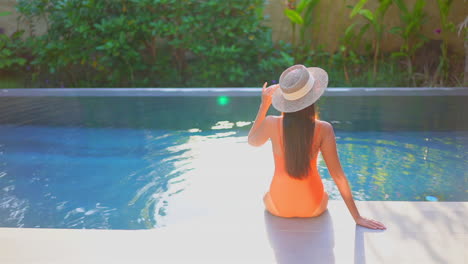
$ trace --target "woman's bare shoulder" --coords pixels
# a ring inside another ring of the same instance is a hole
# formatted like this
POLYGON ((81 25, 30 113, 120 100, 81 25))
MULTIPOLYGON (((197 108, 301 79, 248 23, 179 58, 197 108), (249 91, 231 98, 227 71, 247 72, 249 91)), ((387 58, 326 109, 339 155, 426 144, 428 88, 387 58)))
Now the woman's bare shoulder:
POLYGON ((269 116, 266 116, 264 121, 265 125, 266 126, 268 130, 273 129, 275 127, 277 127, 277 124, 280 120, 281 116, 267 115, 269 116))
POLYGON ((328 122, 323 120, 318 120, 317 118, 316 122, 318 122, 322 132, 321 134, 325 136, 326 135, 332 134, 334 130, 332 124, 328 122))
POLYGON ((321 126, 332 127, 332 125, 328 122, 324 120, 322 120, 316 119, 317 122, 319 122, 321 126))

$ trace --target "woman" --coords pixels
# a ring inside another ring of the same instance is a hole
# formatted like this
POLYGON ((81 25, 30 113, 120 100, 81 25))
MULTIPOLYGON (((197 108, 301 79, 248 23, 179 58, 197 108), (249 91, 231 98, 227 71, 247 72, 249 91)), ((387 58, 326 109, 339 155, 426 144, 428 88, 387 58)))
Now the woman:
POLYGON ((315 103, 323 93, 328 83, 328 74, 322 69, 313 67, 308 69, 302 65, 294 65, 283 72, 280 77, 279 84, 266 88, 267 82, 263 85, 261 105, 255 121, 248 135, 248 143, 254 146, 261 146, 270 138, 272 143, 275 165, 275 172, 271 183, 269 192, 263 197, 266 208, 271 214, 282 217, 315 217, 323 213, 327 208, 328 196, 324 189, 317 167, 317 160, 318 152, 321 151, 329 171, 337 186, 356 224, 373 229, 387 229, 381 222, 361 217, 354 202, 348 182, 339 161, 333 127, 329 123, 315 118, 315 103), (284 114, 281 116, 265 116, 271 104, 279 111, 284 114))

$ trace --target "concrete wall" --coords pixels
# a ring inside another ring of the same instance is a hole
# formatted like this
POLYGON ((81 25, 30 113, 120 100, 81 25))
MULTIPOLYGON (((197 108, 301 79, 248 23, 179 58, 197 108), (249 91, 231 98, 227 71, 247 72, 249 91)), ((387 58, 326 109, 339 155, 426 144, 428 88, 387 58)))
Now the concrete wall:
MULTIPOLYGON (((322 44, 329 51, 335 51, 339 45, 339 40, 347 27, 354 22, 364 24, 366 20, 358 15, 352 19, 348 18, 351 10, 345 6, 357 4, 358 0, 321 0, 315 10, 315 19, 316 23, 310 34, 315 46, 322 44)), ((290 41, 292 34, 291 25, 288 19, 284 14, 285 4, 286 0, 268 0, 267 3, 266 13, 270 15, 268 23, 273 27, 273 38, 275 41, 280 40, 290 41)), ((427 15, 427 20, 422 29, 424 35, 431 39, 440 40, 443 35, 435 33, 436 29, 440 28, 440 18, 436 0, 427 0, 425 11, 427 15)), ((468 0, 454 0, 448 19, 457 25, 463 21, 468 14, 468 0)), ((402 42, 398 36, 391 34, 384 34, 381 48, 385 51, 394 50, 398 50, 402 42)), ((384 19, 387 29, 400 25, 399 11, 396 5, 392 5, 387 12, 384 19)), ((449 34, 449 45, 452 50, 460 54, 464 54, 463 38, 458 36, 456 32, 449 34)), ((369 0, 365 7, 372 10, 378 6, 378 0, 369 0)), ((370 41, 373 37, 371 30, 364 37, 370 41)), ((412 6, 416 0, 406 0, 407 5, 412 6)))
MULTIPOLYGON (((309 36, 313 39, 314 47, 322 43, 326 49, 330 51, 336 50, 339 44, 339 39, 343 34, 346 27, 356 20, 360 23, 365 23, 364 19, 360 18, 349 19, 350 9, 345 6, 350 5, 354 5, 359 0, 322 0, 316 9, 316 23, 309 36)), ((273 38, 275 41, 280 40, 290 41, 292 35, 290 22, 284 14, 283 11, 286 0, 267 0, 266 14, 269 18, 267 23, 273 27, 273 38)), ((6 34, 10 34, 19 28, 28 30, 28 25, 21 23, 17 23, 17 14, 14 8, 16 0, 0 0, 0 12, 5 11, 13 11, 15 14, 4 17, 0 17, 0 28, 3 28, 6 34)), ((431 39, 441 39, 441 35, 434 32, 437 28, 440 28, 440 20, 436 0, 427 0, 427 4, 425 10, 428 15, 428 19, 423 28, 423 33, 431 39)), ((454 0, 453 6, 450 13, 449 20, 457 24, 461 23, 467 15, 468 5, 468 0, 454 0)), ((398 50, 401 44, 401 40, 397 36, 390 34, 385 34, 382 44, 382 49, 386 51, 393 50, 398 50)), ((459 54, 464 54, 463 39, 455 33, 449 33, 449 40, 450 49, 459 54)), ((388 11, 384 19, 388 29, 399 24, 398 8, 394 4, 388 11)), ((35 23, 36 33, 40 34, 46 31, 45 23, 39 21, 35 23)), ((378 1, 372 0, 367 3, 370 9, 375 8, 378 1)), ((373 34, 370 32, 365 37, 370 40, 373 34)), ((411 5, 416 1, 414 0, 405 0, 411 5)))
MULTIPOLYGON (((18 21, 18 14, 15 9, 16 0, 0 0, 0 12, 9 11, 13 12, 13 14, 8 16, 0 17, 0 29, 3 29, 4 33, 8 35, 18 30, 26 30, 27 34, 30 34, 30 25, 26 23, 18 21)), ((42 21, 36 21, 33 26, 34 26, 36 34, 43 34, 46 30, 46 24, 42 21)))

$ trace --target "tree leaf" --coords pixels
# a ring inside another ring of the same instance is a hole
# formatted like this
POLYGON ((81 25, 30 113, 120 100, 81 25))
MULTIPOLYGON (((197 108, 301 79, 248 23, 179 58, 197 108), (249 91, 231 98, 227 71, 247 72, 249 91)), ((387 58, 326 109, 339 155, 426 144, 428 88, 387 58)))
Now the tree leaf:
POLYGON ((413 11, 414 12, 418 11, 422 11, 426 4, 426 0, 417 0, 414 6, 413 11))
POLYGON ((403 28, 401 27, 394 27, 390 29, 389 32, 393 34, 398 34, 398 35, 402 33, 403 32, 403 28))
POLYGON ((360 13, 359 12, 367 2, 369 0, 360 0, 354 7, 350 14, 350 18, 353 18, 356 14, 360 13))
POLYGON ((280 53, 282 57, 282 58, 286 63, 286 65, 293 65, 294 63, 294 57, 285 52, 281 51, 280 53))
POLYGON ((367 24, 363 26, 360 30, 358 37, 361 38, 362 38, 362 37, 369 28, 370 26, 370 24, 367 24))
POLYGON ((346 28, 345 32, 344 36, 345 34, 345 38, 349 38, 353 32, 353 28, 355 27, 356 23, 354 23, 352 24, 346 28))
POLYGON ((5 12, 0 12, 0 17, 5 16, 11 15, 13 13, 9 11, 3 11, 5 12))
POLYGON ((300 0, 299 4, 297 5, 296 9, 299 14, 302 13, 302 12, 307 5, 309 5, 309 3, 313 0, 300 0))
POLYGON ((391 57, 394 58, 403 57, 407 57, 407 54, 403 52, 392 52, 391 57))
POLYGON ((26 59, 22 58, 19 58, 17 61, 18 64, 22 66, 27 62, 26 59))
POLYGON ((406 5, 403 0, 393 0, 394 2, 401 11, 403 11, 403 13, 406 13, 404 14, 408 13, 408 9, 407 9, 406 5))
POLYGON ((360 14, 370 21, 370 22, 374 23, 374 16, 372 12, 370 10, 366 9, 362 9, 359 11, 359 15, 360 14))
POLYGON ((377 14, 375 15, 376 19, 383 19, 384 16, 386 12, 392 3, 392 0, 380 0, 379 3, 379 5, 376 11, 373 13, 377 14))
POLYGON ((22 36, 25 32, 25 30, 19 30, 15 32, 14 32, 11 37, 13 39, 18 39, 22 37, 22 36))
POLYGON ((289 9, 285 9, 284 14, 289 18, 291 22, 297 24, 302 25, 304 21, 300 14, 298 13, 294 10, 289 9))

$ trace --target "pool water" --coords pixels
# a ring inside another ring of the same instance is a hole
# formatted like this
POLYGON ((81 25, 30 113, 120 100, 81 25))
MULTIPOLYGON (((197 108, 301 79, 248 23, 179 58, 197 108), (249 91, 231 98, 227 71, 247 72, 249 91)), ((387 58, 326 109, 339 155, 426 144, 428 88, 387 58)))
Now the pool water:
MULTIPOLYGON (((218 98, 14 98, 0 98, 0 227, 79 228, 110 229, 144 229, 168 225, 179 197, 198 184, 206 185, 206 192, 214 192, 223 184, 230 184, 225 188, 243 188, 248 181, 243 178, 263 174, 258 181, 266 191, 272 172, 272 158, 269 143, 259 149, 248 146, 246 137, 258 104, 258 98, 232 98, 220 104, 218 98), (224 181, 219 177, 226 177, 229 181, 224 181)), ((442 113, 431 110, 435 114, 427 116, 426 101, 419 98, 400 98, 401 107, 392 107, 392 98, 375 98, 372 104, 359 98, 326 98, 320 106, 322 119, 330 121, 335 127, 339 153, 344 170, 350 181, 356 200, 455 201, 468 201, 468 133, 466 118, 458 112, 467 110, 463 103, 466 98, 431 99, 431 106, 445 109, 442 113)), ((319 159, 319 170, 331 199, 342 199, 327 170, 323 160, 319 159)))

